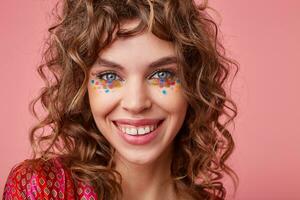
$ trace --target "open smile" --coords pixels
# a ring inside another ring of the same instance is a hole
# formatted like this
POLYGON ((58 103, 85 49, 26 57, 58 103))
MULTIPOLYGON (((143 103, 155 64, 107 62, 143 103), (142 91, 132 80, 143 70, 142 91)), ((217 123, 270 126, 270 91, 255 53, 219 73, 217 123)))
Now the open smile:
POLYGON ((127 143, 131 144, 132 145, 145 145, 149 143, 155 139, 159 133, 161 133, 163 129, 162 128, 162 124, 164 120, 165 119, 145 119, 137 120, 125 119, 121 119, 119 120, 114 120, 113 123, 117 130, 117 134, 127 143))
POLYGON ((138 120, 126 119, 119 119, 121 120, 117 120, 113 121, 116 126, 122 133, 134 136, 139 136, 148 134, 156 130, 163 121, 164 120, 158 119, 142 119, 138 120))

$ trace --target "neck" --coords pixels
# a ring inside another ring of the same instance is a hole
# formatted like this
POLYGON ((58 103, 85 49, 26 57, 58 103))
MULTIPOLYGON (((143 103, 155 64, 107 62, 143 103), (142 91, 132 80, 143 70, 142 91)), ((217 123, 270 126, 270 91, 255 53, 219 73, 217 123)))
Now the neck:
POLYGON ((176 199, 174 187, 172 182, 170 169, 171 163, 171 149, 169 152, 155 161, 150 163, 144 164, 138 164, 126 161, 119 156, 116 156, 116 170, 122 175, 122 180, 123 200, 129 200, 133 199, 138 200, 169 199, 176 199))

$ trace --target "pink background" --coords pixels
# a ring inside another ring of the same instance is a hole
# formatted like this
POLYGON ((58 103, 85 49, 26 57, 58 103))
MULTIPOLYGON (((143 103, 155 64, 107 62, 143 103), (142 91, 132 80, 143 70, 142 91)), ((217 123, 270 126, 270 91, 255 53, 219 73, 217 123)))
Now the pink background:
MULTIPOLYGON (((300 69, 300 21, 300 1, 296 0, 281 1, 277 0, 264 0, 240 1, 236 0, 220 1, 215 0, 210 3, 220 13, 222 20, 218 18, 223 33, 224 43, 230 55, 240 62, 240 72, 233 87, 232 94, 239 107, 239 113, 234 134, 237 145, 235 152, 230 161, 235 171, 239 174, 240 184, 236 196, 229 195, 228 199, 249 200, 293 200, 300 199, 299 185, 300 171, 300 130, 299 126, 300 114, 299 104, 300 100, 299 79, 300 69)), ((34 69, 40 61, 43 40, 49 23, 50 3, 45 1, 31 0, 24 1, 16 0, 10 0, 0 4, 0 47, 1 73, 0 86, 1 90, 0 109, 1 136, 0 147, 0 193, 2 194, 4 183, 12 166, 30 156, 30 148, 28 140, 28 130, 33 123, 33 119, 28 110, 28 103, 37 92, 42 83, 34 69)))

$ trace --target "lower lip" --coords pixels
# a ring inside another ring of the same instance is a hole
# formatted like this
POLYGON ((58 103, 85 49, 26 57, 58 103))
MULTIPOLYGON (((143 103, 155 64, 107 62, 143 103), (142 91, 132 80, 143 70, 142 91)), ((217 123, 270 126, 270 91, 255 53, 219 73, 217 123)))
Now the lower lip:
POLYGON ((159 126, 153 131, 147 134, 143 135, 131 135, 124 133, 115 125, 117 129, 118 134, 128 143, 134 145, 144 145, 149 143, 154 140, 160 131, 161 127, 161 126, 163 122, 160 122, 159 126))

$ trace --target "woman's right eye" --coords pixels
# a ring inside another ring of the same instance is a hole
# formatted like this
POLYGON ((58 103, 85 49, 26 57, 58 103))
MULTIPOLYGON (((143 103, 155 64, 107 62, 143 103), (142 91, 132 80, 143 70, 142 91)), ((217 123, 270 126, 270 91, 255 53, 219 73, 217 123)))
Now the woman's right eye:
POLYGON ((112 72, 103 72, 105 73, 101 73, 96 75, 98 79, 103 80, 105 80, 109 82, 118 81, 122 81, 122 80, 116 73, 112 72))

